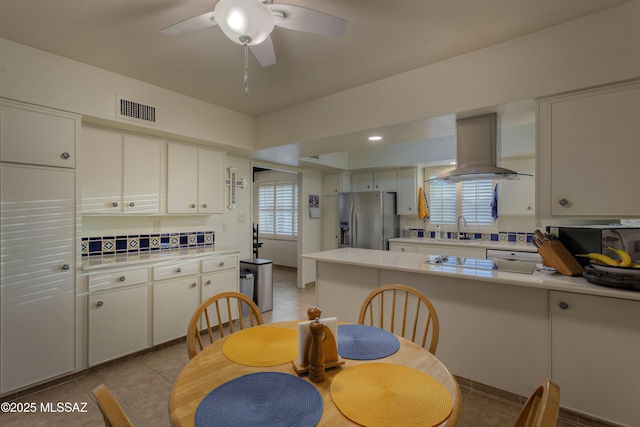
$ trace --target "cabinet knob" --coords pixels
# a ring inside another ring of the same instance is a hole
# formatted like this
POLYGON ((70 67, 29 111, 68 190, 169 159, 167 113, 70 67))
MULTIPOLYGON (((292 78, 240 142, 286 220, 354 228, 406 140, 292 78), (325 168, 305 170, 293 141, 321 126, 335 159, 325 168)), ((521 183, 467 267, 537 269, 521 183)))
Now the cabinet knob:
POLYGON ((411 211, 412 209, 412 207, 408 207, 408 210, 411 211))
POLYGON ((118 207, 118 202, 112 202, 112 207, 118 207))
POLYGON ((197 287, 197 282, 196 284, 195 282, 191 284, 191 286, 192 288, 197 287))
POLYGON ((569 205, 570 202, 567 199, 563 198, 564 199, 560 199, 558 203, 562 206, 564 207, 569 205))
POLYGON ((177 273, 181 273, 182 271, 182 269, 181 268, 177 268, 176 271, 177 273))
POLYGON ((102 307, 104 303, 102 302, 104 301, 98 301, 96 304, 97 307, 102 307))
POLYGON ((191 204, 190 207, 192 208, 196 208, 196 204, 191 204))
POLYGON ((61 270, 66 271, 70 269, 70 268, 69 264, 64 264, 61 266, 61 270))
POLYGON ((401 252, 402 250, 404 253, 405 249, 406 248, 401 248, 401 252))
POLYGON ((211 280, 207 280, 205 284, 208 285, 210 285, 212 283, 211 280))
POLYGON ((120 276, 119 279, 120 282, 124 282, 126 279, 126 277, 124 276, 120 276))
POLYGON ((334 193, 335 191, 337 194, 338 190, 339 189, 334 189, 334 193))
POLYGON ((569 305, 565 302, 563 301, 558 303, 559 308, 563 309, 564 310, 568 309, 569 305))
POLYGON ((532 206, 527 206, 527 210, 532 210, 532 206))
POLYGON ((130 202, 129 205, 130 207, 134 207, 135 205, 135 203, 134 202, 130 202))
POLYGON ((207 208, 208 206, 206 203, 202 205, 203 208, 207 208))
POLYGON ((65 160, 69 159, 70 158, 70 154, 68 152, 65 152, 61 153, 60 157, 65 160))
POLYGON ((225 265, 224 261, 221 261, 219 264, 220 267, 223 267, 225 265))

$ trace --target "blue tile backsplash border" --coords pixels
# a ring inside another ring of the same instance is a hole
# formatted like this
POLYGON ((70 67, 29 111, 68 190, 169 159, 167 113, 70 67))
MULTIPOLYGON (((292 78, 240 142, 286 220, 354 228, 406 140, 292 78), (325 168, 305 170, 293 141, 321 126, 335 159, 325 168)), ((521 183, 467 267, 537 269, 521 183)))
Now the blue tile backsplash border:
POLYGON ((189 248, 212 246, 215 244, 215 233, 212 231, 191 231, 187 232, 163 233, 92 237, 82 237, 82 256, 105 255, 109 255, 125 253, 133 253, 166 249, 189 248))
MULTIPOLYGON (((531 242, 534 236, 534 233, 526 232, 509 232, 487 233, 472 233, 470 232, 465 235, 475 240, 493 241, 497 242, 512 243, 526 244, 531 242)), ((423 229, 412 228, 407 231, 409 231, 410 235, 405 237, 418 237, 435 238, 435 231, 427 231, 423 229)), ((456 239, 458 233, 454 232, 446 232, 446 238, 451 239, 456 239)))

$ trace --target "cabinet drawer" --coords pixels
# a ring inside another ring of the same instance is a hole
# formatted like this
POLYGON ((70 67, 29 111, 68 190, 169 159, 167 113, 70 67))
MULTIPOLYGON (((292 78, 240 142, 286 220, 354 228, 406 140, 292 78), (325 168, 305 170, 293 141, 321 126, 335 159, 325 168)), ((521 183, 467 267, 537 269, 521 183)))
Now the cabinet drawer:
POLYGON ((197 259, 191 261, 186 261, 163 264, 153 267, 153 276, 154 280, 159 280, 171 278, 176 278, 200 273, 197 259))
POLYGON ((412 244, 405 244, 391 243, 390 246, 389 251, 396 252, 416 253, 418 252, 418 248, 416 245, 412 244))
POLYGON ((201 261, 201 272, 203 273, 223 270, 237 268, 239 263, 238 256, 235 255, 233 256, 218 257, 206 259, 201 261))
POLYGON ((149 282, 149 272, 148 268, 140 268, 142 269, 126 270, 122 270, 100 274, 92 274, 88 276, 89 290, 91 292, 126 285, 131 285, 141 283, 149 282))

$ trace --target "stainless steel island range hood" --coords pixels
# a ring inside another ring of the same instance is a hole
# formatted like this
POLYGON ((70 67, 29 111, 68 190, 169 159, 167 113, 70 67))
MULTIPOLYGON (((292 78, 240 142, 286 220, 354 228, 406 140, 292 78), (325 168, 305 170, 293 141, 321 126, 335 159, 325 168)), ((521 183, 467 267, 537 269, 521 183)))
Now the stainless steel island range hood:
POLYGON ((483 115, 456 120, 456 168, 438 175, 433 181, 440 181, 457 182, 486 179, 518 179, 522 176, 533 176, 526 174, 519 174, 515 171, 497 166, 497 113, 483 115))

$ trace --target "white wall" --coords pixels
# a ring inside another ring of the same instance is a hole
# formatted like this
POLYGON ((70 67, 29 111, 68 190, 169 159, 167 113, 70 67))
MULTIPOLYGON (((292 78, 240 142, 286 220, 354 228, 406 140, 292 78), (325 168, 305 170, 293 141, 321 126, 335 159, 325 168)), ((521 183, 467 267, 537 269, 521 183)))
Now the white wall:
MULTIPOLYGON (((304 238, 299 243, 298 248, 300 254, 305 254, 322 251, 322 222, 321 218, 311 218, 309 212, 309 195, 318 195, 322 198, 323 190, 323 174, 316 172, 305 172, 301 177, 299 184, 301 188, 301 204, 300 225, 304 238)), ((304 287, 304 285, 311 282, 315 282, 316 274, 316 262, 308 260, 302 260, 302 267, 298 272, 298 286, 304 287)))
POLYGON ((73 112, 86 116, 83 120, 104 120, 111 127, 124 127, 134 124, 148 132, 207 144, 221 148, 228 146, 254 149, 254 119, 250 117, 136 80, 25 46, 0 38, 0 96, 21 101, 73 112), (155 107, 158 118, 157 126, 131 122, 116 117, 116 95, 155 107))

